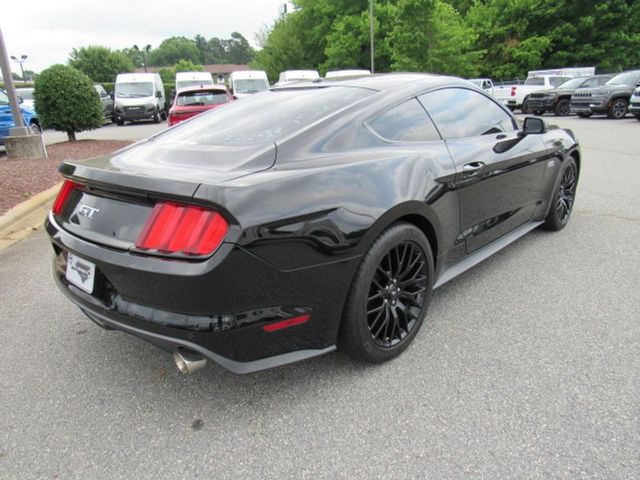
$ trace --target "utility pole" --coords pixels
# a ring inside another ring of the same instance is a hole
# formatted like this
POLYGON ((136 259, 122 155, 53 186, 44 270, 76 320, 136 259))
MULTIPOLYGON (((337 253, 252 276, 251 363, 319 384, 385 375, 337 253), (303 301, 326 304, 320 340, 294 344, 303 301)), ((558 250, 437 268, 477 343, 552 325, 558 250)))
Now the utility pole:
POLYGON ((375 73, 375 69, 374 60, 375 56, 374 51, 374 19, 373 4, 373 0, 369 0, 369 9, 370 31, 370 69, 372 74, 375 73))
POLYGON ((20 66, 23 84, 26 86, 26 79, 24 73, 23 65, 27 60, 28 56, 26 55, 21 55, 19 60, 16 56, 11 56, 11 59, 17 62, 20 66))
POLYGON ((148 44, 142 49, 141 49, 136 45, 133 46, 133 49, 141 53, 142 54, 143 62, 142 66, 143 66, 145 74, 146 72, 147 74, 147 67, 146 54, 151 50, 151 46, 152 45, 148 44))
POLYGON ((13 119, 15 127, 10 129, 10 135, 25 135, 29 133, 28 127, 24 127, 24 121, 19 106, 17 98, 8 56, 1 28, 0 30, 0 65, 5 86, 5 90, 8 96, 13 119))
POLYGON ((0 67, 5 85, 5 90, 9 99, 12 114, 13 126, 9 128, 9 135, 4 138, 5 150, 8 158, 46 158, 46 150, 41 135, 37 134, 31 134, 31 130, 29 126, 24 126, 24 119, 20 110, 10 67, 9 60, 1 28, 0 31, 0 67))

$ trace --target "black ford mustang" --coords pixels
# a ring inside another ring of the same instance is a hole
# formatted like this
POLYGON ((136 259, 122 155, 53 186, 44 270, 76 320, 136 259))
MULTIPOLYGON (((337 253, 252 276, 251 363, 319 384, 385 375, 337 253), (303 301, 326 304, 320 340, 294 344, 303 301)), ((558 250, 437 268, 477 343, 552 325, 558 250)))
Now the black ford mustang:
POLYGON ((328 353, 338 347, 360 359, 378 363, 398 355, 412 341, 425 318, 431 291, 538 226, 557 231, 569 222, 580 166, 579 148, 571 131, 547 127, 540 118, 527 118, 521 129, 511 113, 489 96, 464 80, 440 76, 400 74, 376 76, 337 83, 311 83, 261 93, 199 116, 110 156, 78 162, 64 162, 59 169, 66 179, 45 225, 54 247, 54 275, 59 288, 98 325, 136 335, 174 353, 176 363, 183 373, 197 370, 210 359, 236 373, 246 373, 328 353))

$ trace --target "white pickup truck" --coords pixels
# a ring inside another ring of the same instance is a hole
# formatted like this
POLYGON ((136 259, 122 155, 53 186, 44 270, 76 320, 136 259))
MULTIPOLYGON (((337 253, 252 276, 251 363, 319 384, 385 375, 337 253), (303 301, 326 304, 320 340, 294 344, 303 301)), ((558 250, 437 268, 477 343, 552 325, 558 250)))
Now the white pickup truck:
POLYGON ((545 75, 527 78, 522 84, 510 83, 502 85, 494 85, 494 96, 512 111, 516 109, 521 109, 523 113, 531 113, 527 106, 527 102, 529 94, 540 91, 551 90, 573 77, 568 76, 545 75))

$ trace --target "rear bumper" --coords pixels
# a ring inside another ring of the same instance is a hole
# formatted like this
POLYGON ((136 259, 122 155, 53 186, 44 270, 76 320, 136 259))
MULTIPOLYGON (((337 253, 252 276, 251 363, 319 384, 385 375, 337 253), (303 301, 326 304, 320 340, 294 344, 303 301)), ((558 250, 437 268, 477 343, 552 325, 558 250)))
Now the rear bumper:
MULTIPOLYGON (((209 267, 201 264, 171 261, 171 268, 149 269, 149 259, 87 242, 62 230, 50 216, 45 225, 54 247, 54 278, 61 291, 99 325, 132 334, 169 351, 186 348, 197 352, 235 373, 248 373, 289 363, 330 352, 334 349, 344 302, 358 258, 290 271, 279 270, 238 246, 228 245, 220 251, 224 258, 211 260, 209 267), (86 294, 65 279, 66 256, 68 251, 96 264, 96 287, 93 294, 86 294), (308 322, 288 328, 269 332, 263 326, 308 312, 311 317, 308 322), (113 255, 126 258, 130 267, 123 268, 122 263, 113 261, 113 255), (179 264, 186 264, 183 273, 178 270, 179 264)), ((161 263, 168 263, 163 259, 154 259, 161 263)))

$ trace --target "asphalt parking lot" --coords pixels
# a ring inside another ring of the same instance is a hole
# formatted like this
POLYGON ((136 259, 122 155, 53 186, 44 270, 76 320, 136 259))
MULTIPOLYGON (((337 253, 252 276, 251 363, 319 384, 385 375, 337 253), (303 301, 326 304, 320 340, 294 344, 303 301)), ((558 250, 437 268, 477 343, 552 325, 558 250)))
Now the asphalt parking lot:
POLYGON ((42 231, 0 252, 0 329, 3 341, 0 360, 0 479, 200 478, 215 479, 312 478, 414 478, 631 479, 640 477, 640 223, 640 122, 632 118, 618 120, 545 117, 574 130, 583 147, 581 178, 573 217, 566 229, 557 233, 535 231, 467 273, 437 290, 425 325, 410 348, 393 362, 377 366, 358 365, 339 353, 248 376, 235 376, 214 365, 192 376, 179 375, 169 355, 135 338, 95 327, 57 291, 50 276, 51 249, 42 231))

